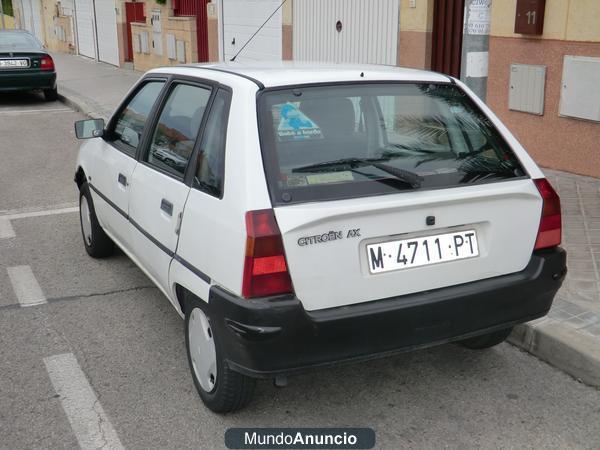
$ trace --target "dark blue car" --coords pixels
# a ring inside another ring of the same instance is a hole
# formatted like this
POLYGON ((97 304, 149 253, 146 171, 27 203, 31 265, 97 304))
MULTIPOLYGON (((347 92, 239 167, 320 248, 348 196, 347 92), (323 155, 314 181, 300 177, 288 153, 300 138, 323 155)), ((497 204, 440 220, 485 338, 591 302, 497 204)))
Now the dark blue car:
POLYGON ((53 59, 34 36, 23 30, 0 30, 0 92, 42 90, 47 101, 52 101, 57 99, 56 73, 53 59))

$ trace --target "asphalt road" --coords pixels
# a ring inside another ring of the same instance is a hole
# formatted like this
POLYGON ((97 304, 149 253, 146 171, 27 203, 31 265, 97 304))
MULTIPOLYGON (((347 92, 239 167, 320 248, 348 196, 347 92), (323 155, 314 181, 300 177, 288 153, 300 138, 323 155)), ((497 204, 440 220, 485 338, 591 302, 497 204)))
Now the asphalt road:
POLYGON ((102 261, 89 259, 81 243, 78 216, 72 209, 78 197, 72 179, 77 146, 71 123, 82 117, 59 103, 45 103, 37 95, 23 97, 0 96, 0 229, 8 216, 13 236, 0 239, 0 448, 75 448, 89 414, 96 414, 106 448, 120 444, 127 448, 222 448, 225 429, 234 426, 361 426, 375 428, 378 448, 543 448, 600 448, 600 393, 506 343, 488 351, 476 352, 449 345, 358 365, 318 371, 292 378, 288 387, 280 390, 267 381, 259 382, 253 404, 235 415, 217 416, 204 408, 192 385, 184 349, 183 322, 150 281, 122 253, 102 261), (42 296, 46 303, 24 307, 18 301, 28 292, 42 296), (15 273, 30 273, 25 291, 15 292, 15 273), (69 360, 81 371, 59 372, 69 360))

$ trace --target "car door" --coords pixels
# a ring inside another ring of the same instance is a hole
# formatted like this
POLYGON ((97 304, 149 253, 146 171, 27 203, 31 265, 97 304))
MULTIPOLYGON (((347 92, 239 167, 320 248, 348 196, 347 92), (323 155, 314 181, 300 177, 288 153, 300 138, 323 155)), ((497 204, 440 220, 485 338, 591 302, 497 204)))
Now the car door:
POLYGON ((174 80, 169 87, 167 96, 148 135, 147 145, 141 155, 132 179, 129 215, 131 226, 131 241, 134 253, 149 275, 164 291, 168 292, 168 280, 169 266, 176 250, 181 218, 190 189, 185 177, 188 164, 194 150, 195 145, 212 92, 211 86, 180 80, 174 80))
POLYGON ((240 212, 224 199, 225 154, 227 130, 232 92, 226 87, 220 85, 211 104, 194 160, 192 187, 188 197, 174 262, 171 266, 171 284, 178 282, 193 288, 195 293, 207 292, 211 279, 224 283, 235 284, 234 263, 214 257, 224 251, 231 257, 231 261, 236 260, 229 250, 235 246, 234 236, 240 212))
POLYGON ((142 82, 126 100, 108 125, 105 135, 99 142, 99 148, 95 156, 94 164, 90 171, 88 181, 94 197, 94 204, 97 215, 103 227, 113 239, 117 241, 122 247, 129 248, 128 242, 129 228, 128 216, 129 212, 129 187, 132 176, 137 163, 136 154, 141 143, 146 121, 155 106, 167 79, 149 79, 142 82))

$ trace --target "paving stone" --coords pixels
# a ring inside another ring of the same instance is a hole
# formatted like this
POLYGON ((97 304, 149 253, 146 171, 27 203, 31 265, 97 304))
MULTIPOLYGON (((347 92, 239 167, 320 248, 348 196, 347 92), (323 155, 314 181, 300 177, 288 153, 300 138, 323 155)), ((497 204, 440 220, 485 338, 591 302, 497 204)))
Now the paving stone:
POLYGON ((570 276, 572 280, 577 281, 600 281, 598 275, 595 271, 574 271, 570 276))
POLYGON ((600 338, 600 324, 594 324, 594 325, 586 327, 585 327, 582 329, 589 333, 600 338))
POLYGON ((574 316, 581 314, 583 312, 582 308, 575 304, 568 301, 563 301, 560 306, 561 309, 573 315, 574 316))

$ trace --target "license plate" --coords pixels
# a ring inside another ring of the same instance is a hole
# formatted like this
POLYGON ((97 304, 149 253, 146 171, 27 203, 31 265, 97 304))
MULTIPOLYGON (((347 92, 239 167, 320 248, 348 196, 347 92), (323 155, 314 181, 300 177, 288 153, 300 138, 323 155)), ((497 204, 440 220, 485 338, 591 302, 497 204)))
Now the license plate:
POLYGON ((25 68, 29 67, 29 60, 27 59, 5 59, 1 60, 0 58, 0 68, 25 68))
POLYGON ((435 264, 450 261, 475 257, 479 255, 479 249, 475 230, 464 231, 385 242, 367 245, 367 255, 370 273, 378 273, 435 264))

